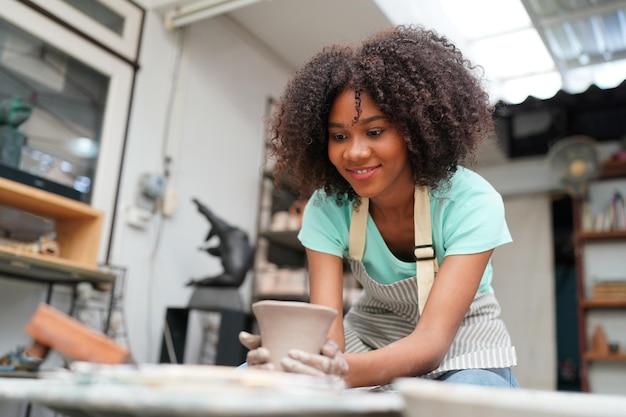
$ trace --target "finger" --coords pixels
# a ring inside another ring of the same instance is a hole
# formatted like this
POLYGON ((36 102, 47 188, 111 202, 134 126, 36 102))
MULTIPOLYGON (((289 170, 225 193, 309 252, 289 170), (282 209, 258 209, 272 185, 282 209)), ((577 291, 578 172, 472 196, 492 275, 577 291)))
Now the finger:
POLYGON ((276 366, 272 363, 267 362, 262 364, 257 365, 253 365, 249 366, 249 369, 257 370, 272 371, 276 371, 276 366))
POLYGON ((346 374, 348 370, 348 366, 347 362, 340 351, 332 358, 327 356, 312 354, 299 350, 291 350, 288 354, 290 358, 303 363, 309 367, 317 369, 325 374, 340 375, 342 376, 346 374))
POLYGON ((293 350, 288 353, 289 357, 307 366, 319 370, 323 374, 327 374, 331 373, 332 368, 331 359, 325 356, 312 354, 299 350, 293 350))
POLYGON ((340 351, 338 344, 332 339, 327 339, 323 346, 322 347, 321 352, 322 354, 331 358, 334 358, 340 351))
POLYGON ((252 366, 264 364, 270 362, 270 353, 268 349, 261 347, 251 350, 247 353, 246 358, 248 364, 252 366))
POLYGON ((324 376, 327 374, 322 371, 313 367, 307 365, 299 360, 287 356, 282 359, 280 364, 285 372, 295 373, 313 376, 324 376))
POLYGON ((241 331, 238 336, 240 343, 250 350, 255 349, 261 346, 261 335, 254 335, 244 331, 241 331))

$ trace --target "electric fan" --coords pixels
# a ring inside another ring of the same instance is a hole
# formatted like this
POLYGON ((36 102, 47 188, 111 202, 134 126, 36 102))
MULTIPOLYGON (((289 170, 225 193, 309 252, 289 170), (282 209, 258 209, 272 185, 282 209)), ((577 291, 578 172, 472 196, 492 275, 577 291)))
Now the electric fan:
POLYGON ((583 135, 574 135, 562 139, 556 142, 549 150, 547 159, 552 174, 572 197, 581 198, 586 194, 588 181, 598 176, 599 170, 599 160, 597 147, 597 143, 593 138, 583 135))

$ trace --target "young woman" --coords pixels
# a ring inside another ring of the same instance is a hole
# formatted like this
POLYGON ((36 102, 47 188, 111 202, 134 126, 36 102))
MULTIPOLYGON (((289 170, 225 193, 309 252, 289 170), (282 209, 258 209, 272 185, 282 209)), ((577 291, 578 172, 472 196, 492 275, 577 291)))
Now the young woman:
MULTIPOLYGON (((283 360, 283 367, 292 372, 340 375, 350 387, 386 385, 398 377, 417 376, 454 382, 511 387, 519 386, 510 368, 516 365, 516 355, 504 323, 499 319, 500 307, 493 293, 491 257, 495 248, 511 241, 501 197, 482 177, 465 167, 472 159, 482 140, 494 137, 492 109, 472 66, 448 40, 418 26, 398 27, 377 33, 358 46, 336 45, 325 48, 293 76, 280 99, 272 124, 276 179, 286 173, 308 200, 299 237, 307 252, 311 302, 331 307, 340 312, 329 331, 329 342, 318 356, 295 351, 283 360), (343 318, 342 314, 343 263, 346 259, 364 291, 343 318)), ((241 334, 242 343, 252 349, 247 357, 249 366, 266 366, 267 353, 256 336, 241 334)))

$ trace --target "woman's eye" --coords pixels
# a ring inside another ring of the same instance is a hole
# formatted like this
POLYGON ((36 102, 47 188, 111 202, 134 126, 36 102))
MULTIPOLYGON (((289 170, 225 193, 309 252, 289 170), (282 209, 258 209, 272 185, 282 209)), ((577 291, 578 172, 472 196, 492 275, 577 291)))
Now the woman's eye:
POLYGON ((331 139, 338 142, 345 140, 348 137, 344 134, 339 134, 340 133, 336 134, 330 134, 331 139))
POLYGON ((368 131, 368 135, 374 137, 378 136, 382 134, 384 130, 382 129, 375 129, 368 131))

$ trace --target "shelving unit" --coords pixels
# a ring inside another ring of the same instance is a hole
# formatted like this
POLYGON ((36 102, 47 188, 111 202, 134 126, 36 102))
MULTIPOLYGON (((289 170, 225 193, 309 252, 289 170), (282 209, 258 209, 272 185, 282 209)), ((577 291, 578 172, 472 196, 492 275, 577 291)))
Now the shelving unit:
MULTIPOLYGON (((254 269, 254 280, 252 302, 264 299, 268 299, 292 301, 308 301, 308 276, 305 251, 297 237, 299 229, 299 220, 292 218, 297 216, 294 212, 294 205, 303 208, 304 202, 298 201, 298 197, 287 177, 282 179, 283 188, 278 189, 275 185, 270 161, 266 159, 266 164, 261 171, 260 180, 260 197, 257 222, 257 236, 254 269)), ((358 284, 347 268, 345 268, 344 279, 344 294, 345 308, 349 308, 350 303, 358 289, 358 284)), ((269 117, 274 101, 270 98, 267 102, 266 120, 269 117)))
POLYGON ((274 185, 273 178, 265 171, 261 179, 261 202, 259 206, 258 225, 254 272, 255 282, 253 297, 253 301, 264 299, 273 299, 293 301, 308 301, 308 285, 306 271, 306 262, 304 249, 297 238, 298 230, 290 226, 287 221, 282 221, 282 226, 277 225, 275 215, 282 216, 287 220, 290 205, 297 199, 296 195, 282 189, 278 191, 274 185), (281 231, 278 227, 285 228, 281 231))
MULTIPOLYGON (((291 193, 288 189, 276 190, 272 176, 264 174, 262 179, 261 190, 261 202, 259 206, 259 229, 257 235, 255 266, 255 283, 252 301, 268 299, 291 301, 308 301, 308 277, 305 251, 297 237, 298 229, 284 230, 272 230, 273 217, 278 213, 286 214, 291 204, 297 200, 295 193, 291 193), (263 280, 270 280, 270 285, 263 280)), ((346 263, 344 270, 344 309, 348 309, 359 291, 359 286, 346 263)))
MULTIPOLYGON (((598 215, 607 205, 616 191, 626 196, 626 177, 620 178, 611 177, 598 179, 589 184, 589 196, 585 203, 580 199, 573 200, 578 307, 578 318, 581 358, 580 368, 581 390, 587 392, 603 392, 607 389, 601 381, 606 380, 608 385, 616 387, 614 374, 604 376, 602 372, 606 367, 623 369, 623 381, 626 381, 626 326, 621 325, 626 317, 626 296, 611 293, 606 297, 593 296, 600 281, 626 283, 626 257, 622 248, 626 248, 626 229, 616 229, 612 226, 604 230, 583 230, 583 204, 587 204, 592 214, 598 215), (592 333, 601 325, 609 343, 618 343, 618 351, 610 352, 607 344, 606 349, 593 348, 592 333)), ((592 222, 594 227, 598 227, 598 222, 592 222)))
POLYGON ((581 307, 586 310, 595 309, 619 309, 623 308, 626 309, 626 300, 598 300, 589 299, 581 301, 581 307))
POLYGON ((33 282, 47 286, 45 303, 50 305, 54 286, 59 285, 70 286, 72 293, 68 314, 73 315, 76 304, 77 285, 82 282, 88 282, 110 291, 109 302, 107 308, 106 331, 109 325, 111 310, 115 294, 116 275, 99 268, 97 258, 103 219, 103 214, 90 206, 65 197, 5 179, 0 177, 0 205, 45 218, 53 223, 59 250, 59 256, 43 255, 0 245, 0 278, 33 282))
POLYGON ((297 237, 297 231, 261 231, 261 235, 272 243, 280 245, 296 250, 303 250, 303 249, 297 237))
MULTIPOLYGON (((28 122, 19 128, 28 139, 28 147, 22 149, 21 166, 12 161, 2 167, 0 174, 0 198, 3 238, 0 248, 0 279, 28 281, 36 287, 47 286, 45 302, 58 301, 65 308, 65 298, 51 300, 53 289, 60 285, 71 289, 68 312, 72 316, 76 305, 78 284, 86 282, 94 285, 102 296, 103 310, 106 314, 105 333, 108 328, 111 310, 116 292, 117 275, 108 265, 99 265, 99 249, 107 246, 102 231, 111 225, 112 217, 104 214, 113 213, 134 81, 144 13, 143 7, 126 0, 105 0, 97 2, 68 2, 56 0, 3 0, 0 10, 3 61, 1 67, 3 97, 23 97, 34 108, 28 122), (99 144, 98 157, 83 157, 72 152, 69 145, 78 136, 89 138, 99 144), (59 249, 52 255, 40 254, 23 244, 52 232, 59 249), (90 191, 77 191, 72 187, 77 176, 89 178, 90 191), (46 157, 33 158, 33 153, 42 151, 46 157), (42 223, 47 227, 45 233, 39 233, 42 223)), ((19 341, 21 325, 17 323, 29 307, 11 287, 3 292, 2 318, 2 338, 5 347, 19 341)), ((33 294, 32 300, 39 300, 39 294, 33 294)), ((31 408, 26 404, 27 415, 31 408)), ((28 287, 23 293, 31 293, 28 287)))
POLYGON ((626 361, 626 353, 615 353, 605 354, 590 352, 584 354, 584 358, 588 361, 626 361))

